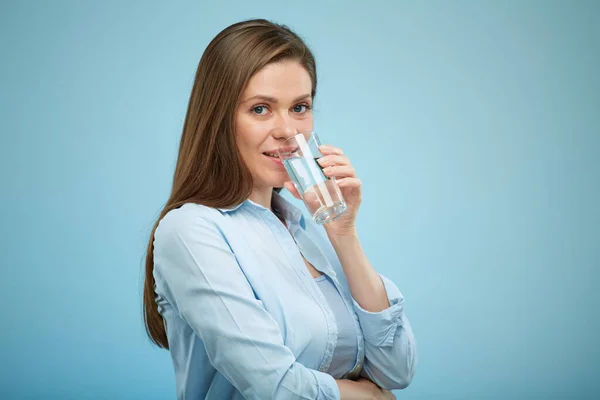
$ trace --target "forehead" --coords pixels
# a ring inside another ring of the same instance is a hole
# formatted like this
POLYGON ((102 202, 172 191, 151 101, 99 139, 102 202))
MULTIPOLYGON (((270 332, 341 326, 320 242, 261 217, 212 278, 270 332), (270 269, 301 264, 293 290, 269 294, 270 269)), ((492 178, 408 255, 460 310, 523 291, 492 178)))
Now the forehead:
POLYGON ((296 97, 302 94, 311 93, 312 84, 310 76, 306 70, 298 61, 290 60, 269 64, 257 72, 249 81, 242 95, 242 99, 257 95, 265 95, 284 99, 286 97, 296 97))

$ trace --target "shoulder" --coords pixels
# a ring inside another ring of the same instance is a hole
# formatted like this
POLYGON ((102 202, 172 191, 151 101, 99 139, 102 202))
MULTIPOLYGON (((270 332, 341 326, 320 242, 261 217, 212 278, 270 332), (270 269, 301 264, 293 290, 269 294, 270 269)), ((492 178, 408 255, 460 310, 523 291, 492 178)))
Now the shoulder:
POLYGON ((184 276, 197 270, 207 260, 213 260, 217 257, 227 256, 230 250, 229 245, 221 228, 224 218, 219 210, 197 204, 187 203, 182 206, 167 213, 160 221, 154 234, 153 245, 154 271, 156 276, 173 278, 175 273, 185 271, 184 276))
POLYGON ((220 231, 223 220, 223 216, 219 210, 199 204, 191 203, 186 203, 180 207, 170 211, 160 220, 155 233, 155 242, 160 242, 163 240, 173 237, 185 238, 198 233, 211 231, 216 232, 220 231))

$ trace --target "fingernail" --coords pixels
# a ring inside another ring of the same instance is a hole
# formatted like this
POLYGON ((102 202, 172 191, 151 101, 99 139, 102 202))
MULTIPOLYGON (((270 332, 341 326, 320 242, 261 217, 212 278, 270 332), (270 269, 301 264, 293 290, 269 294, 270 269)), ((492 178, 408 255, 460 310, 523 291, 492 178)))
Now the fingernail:
POLYGON ((324 166, 326 163, 325 157, 320 157, 322 158, 318 158, 317 161, 320 164, 318 165, 324 166))

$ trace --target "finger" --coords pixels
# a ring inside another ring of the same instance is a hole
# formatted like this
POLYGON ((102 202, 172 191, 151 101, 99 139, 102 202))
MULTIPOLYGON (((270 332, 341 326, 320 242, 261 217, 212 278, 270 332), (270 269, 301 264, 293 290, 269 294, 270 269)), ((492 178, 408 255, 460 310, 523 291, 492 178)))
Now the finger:
POLYGON ((338 165, 350 165, 350 162, 348 157, 343 155, 329 155, 319 158, 317 161, 321 167, 324 167, 338 165))
POLYGON ((350 165, 344 165, 342 166, 332 166, 324 168, 323 171, 324 175, 328 177, 344 178, 349 177, 357 177, 354 168, 350 165))
POLYGON ((284 183, 286 189, 297 199, 301 199, 301 197, 294 183, 290 181, 288 181, 284 183))
POLYGON ((362 185, 362 181, 358 178, 349 178, 351 177, 347 178, 336 179, 336 182, 339 188, 360 188, 362 185))
POLYGON ((328 155, 332 154, 339 155, 344 155, 343 151, 339 148, 335 147, 331 145, 322 145, 320 146, 319 147, 319 152, 320 150, 323 155, 328 155))

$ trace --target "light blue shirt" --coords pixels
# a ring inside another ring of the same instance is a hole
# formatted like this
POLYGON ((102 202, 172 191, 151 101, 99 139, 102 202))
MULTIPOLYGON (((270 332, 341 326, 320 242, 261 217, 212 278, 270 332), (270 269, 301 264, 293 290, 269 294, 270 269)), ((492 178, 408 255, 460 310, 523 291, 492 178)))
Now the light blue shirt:
POLYGON ((358 346, 358 330, 353 319, 354 313, 343 300, 341 295, 336 288, 332 279, 328 275, 325 274, 315 279, 328 304, 332 311, 337 324, 338 332, 337 341, 330 367, 326 372, 336 378, 342 378, 352 369, 357 358, 358 346))
POLYGON ((403 311, 404 298, 394 283, 381 275, 391 307, 379 312, 367 312, 352 298, 340 261, 322 229, 303 216, 301 211, 274 192, 272 205, 284 218, 288 228, 268 209, 248 200, 231 209, 216 209, 190 203, 168 213, 161 221, 155 233, 154 250, 154 269, 156 300, 164 322, 175 372, 177 399, 204 399, 211 400, 234 399, 340 399, 340 393, 333 377, 328 373, 338 341, 338 328, 333 311, 305 265, 302 255, 318 270, 330 277, 352 315, 357 336, 357 353, 352 367, 343 377, 349 379, 367 377, 384 389, 406 388, 413 376, 417 358, 414 336, 403 311))

